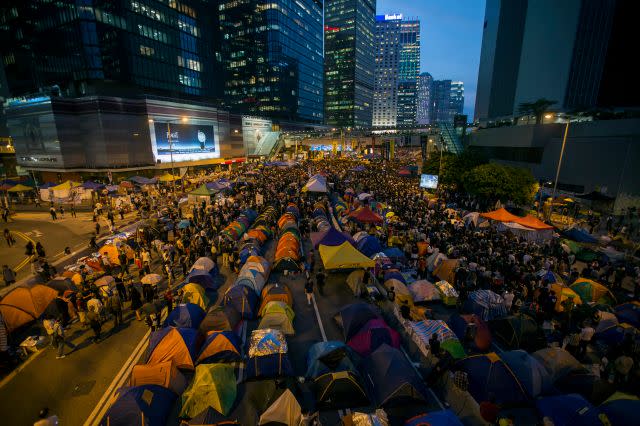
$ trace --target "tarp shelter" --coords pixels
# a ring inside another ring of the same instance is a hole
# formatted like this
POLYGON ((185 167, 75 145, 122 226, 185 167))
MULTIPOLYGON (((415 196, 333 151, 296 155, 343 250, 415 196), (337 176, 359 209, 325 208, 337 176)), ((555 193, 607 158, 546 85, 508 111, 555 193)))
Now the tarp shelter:
POLYGON ((585 426, 602 426, 603 424, 600 420, 598 414, 598 410, 582 396, 577 394, 570 394, 568 395, 561 395, 545 397, 536 400, 536 405, 541 417, 547 417, 552 421, 554 426, 572 426, 576 425, 585 426))
POLYGON ((198 329, 205 316, 205 311, 198 305, 191 303, 177 305, 168 315, 164 323, 164 327, 171 326, 181 328, 189 328, 198 329))
POLYGON ((246 286, 241 285, 239 286, 231 286, 226 292, 223 300, 225 305, 233 307, 240 315, 241 318, 246 319, 253 319, 255 316, 255 312, 257 304, 257 299, 258 297, 252 289, 246 286))
POLYGON ((183 290, 182 303, 189 303, 194 304, 199 306, 203 311, 207 309, 209 302, 209 300, 205 293, 204 289, 200 285, 192 283, 188 283, 181 289, 183 290))
POLYGON ((167 173, 157 177, 158 181, 165 183, 169 182, 176 181, 180 180, 180 176, 176 175, 173 175, 169 173, 167 173))
POLYGON ((434 269, 433 274, 437 277, 450 283, 453 283, 455 280, 455 271, 459 263, 459 259, 445 259, 434 269))
POLYGON ((477 290, 469 294, 469 297, 464 306, 464 311, 467 313, 472 313, 477 315, 485 321, 506 316, 507 313, 503 298, 490 290, 477 290))
POLYGON ((130 383, 131 386, 149 385, 151 384, 161 386, 171 390, 179 396, 186 388, 188 383, 185 377, 170 360, 165 362, 156 364, 139 364, 134 366, 131 374, 130 383))
POLYGON ((414 402, 427 402, 427 390, 425 383, 416 372, 413 367, 401 351, 386 345, 382 345, 367 358, 363 362, 362 370, 364 375, 369 381, 374 402, 377 407, 403 407, 414 402))
POLYGON ((336 316, 336 320, 342 327, 345 341, 349 340, 363 328, 367 322, 373 319, 382 318, 374 306, 363 302, 346 305, 336 316))
POLYGON ((281 331, 286 335, 291 335, 296 334, 293 325, 293 320, 295 316, 293 309, 286 302, 276 301, 272 301, 267 303, 267 304, 262 312, 262 318, 258 326, 261 329, 276 329, 281 331))
POLYGON ((242 357, 241 352, 241 343, 237 334, 231 331, 222 331, 220 332, 212 332, 208 335, 196 360, 197 364, 204 363, 215 363, 241 361, 242 357))
POLYGON ((581 363, 567 351, 561 348, 552 347, 539 350, 533 353, 532 356, 538 360, 547 370, 553 382, 554 382, 564 377, 568 374, 576 371, 580 371, 584 369, 581 363))
POLYGON ((461 342, 472 342, 472 348, 480 352, 484 352, 490 349, 492 338, 488 326, 481 318, 474 314, 461 314, 455 313, 448 319, 448 324, 450 328, 456 335, 461 342))
POLYGON ((487 354, 473 355, 461 360, 456 364, 456 368, 467 373, 469 381, 469 386, 468 391, 478 403, 489 400, 490 393, 494 395, 496 404, 506 404, 523 402, 527 400, 526 392, 512 371, 496 353, 491 352, 487 354))
POLYGON ((33 190, 34 188, 20 184, 18 184, 8 189, 8 192, 16 193, 20 192, 24 192, 33 190))
POLYGON ((168 361, 172 361, 177 368, 189 370, 193 370, 195 360, 199 346, 199 336, 197 330, 189 328, 183 328, 165 327, 152 333, 150 337, 147 364, 156 364, 168 361))
POLYGON ((611 292, 605 286, 587 278, 579 278, 569 287, 579 295, 583 302, 593 302, 612 305, 611 304, 615 303, 615 298, 611 292))
POLYGON ((240 322, 241 318, 240 314, 231 306, 213 306, 210 307, 200 325, 199 329, 202 334, 205 335, 212 331, 227 331, 234 330, 238 323, 240 322))
POLYGON ((552 378, 544 366, 535 358, 524 350, 517 350, 513 351, 501 352, 501 358, 509 367, 527 392, 529 396, 536 397, 551 390, 553 385, 552 378))
POLYGON ((301 407, 296 398, 290 390, 286 389, 282 394, 260 417, 258 425, 287 425, 296 426, 301 424, 302 420, 302 412, 301 407))
POLYGON ((185 417, 189 418, 195 416, 203 411, 210 406, 223 415, 227 415, 231 410, 235 401, 237 392, 236 378, 234 372, 234 366, 226 364, 201 364, 196 367, 194 378, 186 391, 182 394, 181 401, 181 408, 179 417, 185 417))
POLYGON ((359 222, 364 223, 383 223, 383 218, 379 215, 371 210, 368 206, 364 206, 348 214, 350 215, 347 216, 359 222))
POLYGON ((258 310, 258 316, 263 317, 265 308, 269 302, 276 301, 284 302, 291 307, 293 303, 293 297, 291 292, 288 286, 284 284, 273 283, 265 286, 262 291, 261 296, 261 304, 258 310))
POLYGON ((437 288, 431 282, 424 280, 419 280, 410 284, 408 288, 413 298, 414 302, 418 303, 421 302, 427 302, 431 301, 440 300, 440 294, 437 288))
POLYGON ((320 256, 323 262, 324 268, 329 270, 338 269, 371 268, 375 266, 375 262, 361 253, 348 242, 345 242, 338 246, 328 246, 320 245, 319 250, 320 256))
POLYGON ((606 415, 607 419, 611 422, 611 426, 624 426, 631 425, 638 422, 638 413, 640 413, 640 401, 637 396, 620 392, 616 392, 599 406, 600 411, 606 415))
POLYGON ((463 426, 463 424, 453 411, 446 409, 448 410, 435 411, 414 417, 405 422, 405 426, 463 426))
POLYGON ((448 352, 456 359, 464 358, 465 352, 457 337, 444 321, 440 320, 425 320, 416 322, 410 322, 409 327, 412 337, 417 344, 425 348, 429 346, 429 341, 433 335, 437 335, 438 339, 441 343, 441 348, 448 352))
POLYGON ((39 318, 45 311, 49 305, 57 296, 57 291, 45 285, 36 285, 32 286, 22 286, 15 288, 7 293, 0 301, 0 314, 3 318, 8 332, 11 332, 28 323, 39 318))
POLYGON ((134 425, 157 426, 162 426, 166 425, 168 417, 172 409, 176 396, 174 392, 164 387, 157 385, 149 384, 132 387, 124 387, 117 390, 116 395, 116 399, 110 407, 100 423, 101 426, 129 426, 134 425))
POLYGON ((594 243, 592 244, 598 243, 598 239, 590 234, 585 230, 581 228, 576 227, 572 227, 562 232, 563 236, 570 239, 574 241, 586 243, 594 243))
POLYGON ((503 349, 524 349, 530 352, 546 347, 546 339, 543 332, 534 319, 527 315, 519 312, 518 314, 494 319, 489 322, 489 326, 492 336, 500 345, 503 349))
POLYGON ((214 279, 209 272, 201 270, 194 269, 187 276, 185 281, 188 283, 192 283, 200 285, 202 288, 215 290, 219 287, 214 279))
POLYGON ((383 319, 379 318, 369 320, 357 333, 347 341, 347 344, 362 357, 366 357, 379 347, 385 344, 395 348, 400 348, 400 337, 398 332, 389 327, 383 319))

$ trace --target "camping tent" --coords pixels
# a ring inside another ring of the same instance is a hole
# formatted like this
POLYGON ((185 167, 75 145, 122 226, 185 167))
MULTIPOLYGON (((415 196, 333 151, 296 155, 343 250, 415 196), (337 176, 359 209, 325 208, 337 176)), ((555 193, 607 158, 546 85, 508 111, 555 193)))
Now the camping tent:
POLYGON ((33 190, 34 188, 20 184, 18 184, 8 189, 8 192, 24 192, 33 190))
POLYGON ((148 357, 147 364, 156 364, 168 361, 173 361, 177 368, 191 370, 194 368, 194 362, 199 346, 199 336, 197 330, 189 328, 183 328, 165 327, 152 333, 149 339, 148 357))
POLYGON ((599 303, 612 305, 611 304, 615 303, 615 298, 613 295, 605 286, 587 278, 579 278, 569 287, 579 295, 582 301, 599 303))
POLYGON ((506 349, 524 349, 530 352, 546 347, 546 339, 542 331, 535 320, 527 315, 519 312, 518 314, 494 319, 489 322, 489 326, 493 337, 500 345, 506 349))
POLYGON ((158 181, 165 183, 180 180, 180 176, 176 175, 173 175, 169 173, 166 173, 162 175, 158 177, 157 176, 158 181))
POLYGON ((332 246, 338 246, 346 241, 354 245, 356 244, 354 240, 350 237, 332 227, 330 227, 326 232, 322 233, 317 233, 321 235, 316 236, 317 240, 314 244, 314 248, 318 249, 319 245, 332 246))
POLYGON ((209 272, 201 270, 194 269, 187 276, 185 281, 188 283, 192 283, 200 285, 202 288, 215 290, 219 287, 214 279, 209 272))
POLYGON ((250 338, 248 352, 249 359, 247 363, 246 377, 250 379, 259 378, 273 378, 293 375, 293 368, 287 356, 288 348, 286 340, 284 335, 281 331, 272 329, 259 329, 253 331, 250 338))
POLYGON ((453 411, 446 409, 447 410, 436 411, 416 416, 406 421, 405 426, 463 426, 463 424, 453 411))
POLYGON ((438 290, 431 282, 424 280, 418 280, 408 286, 410 292, 413 297, 414 302, 418 303, 431 301, 440 300, 440 294, 438 290))
POLYGON ((253 290, 256 294, 260 294, 265 284, 265 277, 257 270, 253 269, 247 269, 243 268, 243 269, 238 275, 234 284, 234 286, 242 285, 247 287, 253 290))
POLYGON ((261 329, 267 329, 267 328, 280 330, 287 335, 291 335, 296 334, 293 325, 293 320, 295 316, 293 309, 286 303, 281 301, 272 301, 267 303, 262 312, 262 318, 258 326, 261 329))
POLYGON ((264 310, 266 306, 269 302, 276 301, 284 302, 291 307, 293 303, 293 297, 291 292, 288 286, 284 284, 272 283, 264 287, 261 293, 261 304, 258 310, 258 315, 259 317, 263 316, 264 310))
POLYGON ((208 188, 206 184, 204 184, 192 191, 188 193, 188 198, 190 202, 197 203, 203 201, 208 203, 211 201, 211 197, 215 195, 218 191, 208 188))
POLYGON ((253 319, 255 316, 255 311, 257 303, 257 295, 252 289, 243 285, 238 286, 231 286, 226 292, 223 299, 225 305, 233 307, 240 315, 244 319, 253 319))
POLYGON ((618 318, 620 322, 625 322, 637 328, 640 328, 640 302, 634 301, 618 305, 615 309, 615 313, 618 318))
POLYGON ((227 415, 230 411, 235 401, 237 390, 236 379, 233 366, 226 364, 201 364, 196 367, 194 378, 186 391, 182 394, 180 416, 190 418, 200 413, 210 406, 223 415, 227 415))
POLYGON ((134 366, 131 375, 130 382, 130 386, 150 385, 150 384, 162 386, 174 392, 179 395, 187 388, 187 381, 185 377, 170 360, 156 364, 139 364, 134 366))
POLYGON ((565 286, 561 284, 551 284, 551 290, 555 293, 557 301, 556 300, 555 308, 556 312, 563 312, 564 308, 563 303, 568 300, 572 298, 574 305, 579 305, 583 303, 579 295, 569 287, 565 286))
POLYGON ((379 241, 378 238, 372 235, 368 235, 357 242, 357 249, 366 256, 370 257, 377 253, 381 252, 383 250, 382 246, 379 241))
POLYGON ((205 293, 204 289, 200 285, 191 283, 185 285, 182 289, 183 290, 182 303, 189 303, 194 304, 200 307, 203 311, 207 309, 209 302, 209 300, 205 293))
POLYGON ((346 241, 338 246, 328 246, 320 245, 319 252, 325 269, 341 269, 364 268, 370 268, 375 266, 375 262, 361 253, 346 241))
POLYGON ((126 256, 129 261, 134 258, 134 252, 132 248, 127 244, 123 242, 114 242, 110 244, 106 244, 99 249, 99 253, 105 256, 107 256, 111 264, 120 265, 120 259, 119 257, 120 251, 124 250, 126 256))
POLYGON ((213 276, 215 276, 216 270, 216 266, 214 262, 210 258, 206 257, 200 257, 195 261, 190 270, 190 272, 197 270, 209 272, 213 276))
POLYGON ((570 394, 566 395, 560 395, 541 398, 536 400, 536 405, 541 417, 547 417, 552 421, 554 426, 571 426, 575 425, 588 426, 602 426, 603 424, 600 420, 598 414, 598 410, 590 403, 581 396, 576 394, 570 394))
POLYGON ((198 305, 190 303, 180 304, 171 311, 164 322, 164 327, 170 326, 182 328, 193 328, 197 330, 205 316, 205 311, 198 305))
POLYGON ((57 291, 47 286, 41 285, 36 285, 32 286, 19 286, 8 292, 0 301, 0 313, 4 320, 8 331, 11 332, 24 325, 40 317, 45 311, 48 306, 57 296, 57 291))
POLYGON ((176 396, 174 392, 162 386, 151 384, 131 387, 124 387, 117 390, 115 402, 111 405, 100 423, 101 426, 127 426, 134 425, 157 426, 162 426, 166 425, 168 417, 172 409, 176 396))
POLYGON ((292 392, 287 388, 283 393, 260 417, 258 425, 289 425, 296 426, 302 424, 302 411, 300 405, 292 392))
POLYGON ((364 206, 350 213, 349 213, 348 217, 362 223, 383 223, 383 218, 379 215, 371 210, 368 206, 364 206))
POLYGON ((594 243, 592 244, 598 243, 598 239, 590 234, 585 230, 581 228, 576 227, 572 227, 562 232, 563 236, 570 239, 574 241, 586 243, 594 243))
POLYGON ((448 259, 444 260, 434 269, 433 274, 437 277, 450 283, 453 283, 455 280, 455 271, 459 263, 459 259, 448 259))
POLYGON ((439 292, 442 300, 445 305, 450 306, 456 306, 459 295, 457 291, 447 280, 441 280, 437 282, 436 281, 435 285, 439 292))
POLYGON ((206 335, 212 331, 229 331, 234 329, 241 319, 240 314, 231 306, 211 306, 200 324, 199 330, 201 334, 206 335))
POLYGON ((607 418, 611 423, 611 426, 625 426, 637 423, 637 416, 640 411, 640 400, 637 396, 621 392, 616 392, 599 406, 601 412, 605 414, 607 418))
POLYGON ((363 284, 364 273, 365 273, 364 269, 358 269, 352 272, 347 276, 346 282, 349 287, 353 293, 357 296, 361 294, 361 288, 363 284))
POLYGON ((309 179, 309 180, 302 189, 303 192, 307 192, 326 193, 328 192, 326 179, 322 176, 315 176, 309 179))
POLYGON ((443 320, 424 320, 422 321, 409 323, 409 328, 413 339, 419 347, 425 348, 429 346, 429 341, 433 335, 436 335, 441 343, 441 347, 452 355, 456 359, 462 358, 466 355, 464 349, 456 336, 443 320))
POLYGON ((567 351, 561 348, 553 347, 539 350, 533 353, 532 356, 538 360, 547 370, 553 382, 562 378, 570 373, 584 370, 582 364, 567 351))
POLYGON ((506 316, 507 313, 503 298, 490 290, 478 290, 470 293, 468 299, 465 303, 463 310, 467 313, 473 313, 477 315, 485 321, 506 316))
POLYGON ((336 316, 336 320, 342 327, 345 341, 349 340, 362 329, 367 322, 373 319, 382 318, 374 306, 363 302, 359 302, 345 306, 341 310, 336 316))
POLYGON ((489 350, 492 340, 491 334, 488 326, 481 318, 474 314, 461 314, 455 313, 448 319, 448 324, 450 328, 456 335, 460 341, 467 341, 472 340, 473 344, 472 348, 482 352, 489 350))
POLYGON ((629 324, 621 323, 622 324, 613 325, 595 334, 594 338, 605 343, 610 346, 620 345, 624 340, 626 335, 631 335, 634 342, 640 342, 640 331, 629 324))
POLYGON ((397 348, 400 348, 400 337, 398 332, 389 327, 384 320, 380 318, 370 320, 355 334, 346 343, 361 356, 366 357, 379 347, 384 344, 397 348))
POLYGON ((467 373, 469 381, 469 386, 468 391, 478 403, 489 400, 489 395, 493 394, 495 398, 495 402, 499 404, 506 404, 523 402, 527 400, 527 396, 525 390, 512 371, 502 359, 494 352, 486 354, 472 355, 460 361, 456 364, 456 368, 467 373))
POLYGON ((550 374, 543 365, 539 361, 524 350, 509 351, 502 352, 501 357, 518 379, 530 397, 536 397, 551 390, 553 385, 550 374))
POLYGON ((185 425, 194 426, 224 426, 241 425, 238 421, 222 415, 209 405, 207 408, 197 415, 193 417, 186 423, 181 423, 181 426, 185 425))
POLYGON ((241 352, 241 343, 238 337, 234 332, 228 331, 221 331, 219 332, 211 332, 207 337, 198 356, 196 361, 198 364, 203 363, 215 363, 239 361, 242 359, 241 352))

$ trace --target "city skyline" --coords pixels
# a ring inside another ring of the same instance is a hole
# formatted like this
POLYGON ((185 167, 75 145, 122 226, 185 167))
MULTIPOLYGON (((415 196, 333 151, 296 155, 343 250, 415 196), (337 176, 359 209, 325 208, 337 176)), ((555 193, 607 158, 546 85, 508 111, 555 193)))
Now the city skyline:
POLYGON ((452 0, 446 3, 434 0, 424 0, 417 2, 413 0, 377 0, 377 14, 402 14, 406 18, 418 18, 421 23, 421 65, 420 72, 427 72, 431 74, 434 80, 450 79, 456 81, 462 81, 465 86, 465 97, 464 112, 472 121, 474 114, 475 102, 482 38, 482 34, 486 1, 452 0))

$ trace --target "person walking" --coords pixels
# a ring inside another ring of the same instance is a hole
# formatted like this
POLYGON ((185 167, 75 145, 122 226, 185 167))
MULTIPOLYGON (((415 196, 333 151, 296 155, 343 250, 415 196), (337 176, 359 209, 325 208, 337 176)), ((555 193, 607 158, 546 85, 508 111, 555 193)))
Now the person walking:
POLYGON ((61 323, 57 320, 49 316, 48 318, 43 321, 44 328, 50 337, 51 341, 51 345, 57 349, 57 354, 56 359, 61 359, 67 357, 64 353, 64 346, 66 345, 70 347, 72 351, 76 349, 75 345, 71 343, 66 341, 65 335, 64 328, 61 323))
POLYGON ((55 221, 57 220, 57 216, 55 208, 52 205, 49 210, 52 220, 55 221))
POLYGON ((316 275, 316 283, 319 291, 319 295, 324 296, 325 276, 321 269, 316 275))
POLYGON ((304 288, 308 305, 310 307, 311 303, 313 295, 313 282, 311 279, 307 279, 304 288))
POLYGON ((93 343, 97 343, 100 341, 101 333, 101 321, 99 313, 96 310, 95 306, 89 306, 87 314, 87 320, 94 333, 93 343))
POLYGON ((5 228, 4 233, 4 237, 6 241, 8 246, 11 247, 16 243, 15 239, 13 236, 13 235, 8 228, 5 228))
POLYGON ((70 208, 70 212, 72 217, 74 218, 78 217, 76 215, 76 211, 75 204, 71 204, 70 208))
POLYGON ((16 282, 16 273, 10 268, 5 264, 2 271, 3 273, 3 278, 4 282, 7 287, 16 282))
POLYGON ((136 317, 139 322, 142 319, 140 315, 140 309, 142 306, 142 298, 140 292, 132 285, 130 289, 130 298, 131 302, 130 307, 133 312, 135 312, 136 317))
POLYGON ((123 322, 122 317, 122 302, 118 293, 119 292, 113 292, 108 298, 106 304, 106 309, 110 312, 114 319, 113 331, 123 322))

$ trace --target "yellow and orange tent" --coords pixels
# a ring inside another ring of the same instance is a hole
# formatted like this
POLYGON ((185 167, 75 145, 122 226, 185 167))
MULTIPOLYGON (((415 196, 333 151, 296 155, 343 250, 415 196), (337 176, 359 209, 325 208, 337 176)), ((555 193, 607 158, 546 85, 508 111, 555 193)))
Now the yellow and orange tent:
POLYGON ((0 301, 0 313, 4 320, 8 331, 10 332, 36 319, 42 315, 48 306, 57 297, 57 291, 45 285, 35 285, 15 288, 5 295, 0 301))
POLYGON ((148 384, 153 384, 161 386, 171 390, 180 395, 186 388, 188 383, 185 377, 177 368, 172 361, 167 361, 155 364, 139 364, 134 367, 131 374, 130 383, 131 386, 136 386, 148 384))

